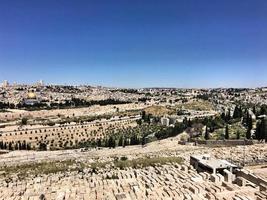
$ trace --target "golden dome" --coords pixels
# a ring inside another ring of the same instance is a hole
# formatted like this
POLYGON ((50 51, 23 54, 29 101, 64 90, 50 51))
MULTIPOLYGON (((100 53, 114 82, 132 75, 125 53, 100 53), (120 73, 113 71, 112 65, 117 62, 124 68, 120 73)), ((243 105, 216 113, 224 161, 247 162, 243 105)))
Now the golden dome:
POLYGON ((28 99, 36 99, 36 94, 33 92, 29 92, 28 95, 28 99))

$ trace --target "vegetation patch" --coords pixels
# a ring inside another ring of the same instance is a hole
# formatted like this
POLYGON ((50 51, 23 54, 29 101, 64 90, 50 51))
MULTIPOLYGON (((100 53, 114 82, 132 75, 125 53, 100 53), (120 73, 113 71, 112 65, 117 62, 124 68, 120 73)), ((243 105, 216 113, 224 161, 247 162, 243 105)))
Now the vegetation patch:
POLYGON ((65 160, 67 161, 47 162, 35 163, 20 165, 14 166, 2 167, 1 166, 0 171, 4 172, 0 175, 6 178, 10 177, 10 175, 17 175, 19 179, 22 179, 29 176, 37 176, 43 174, 49 174, 61 172, 72 171, 77 171, 84 168, 86 166, 82 163, 77 163, 73 160, 65 160))
POLYGON ((4 113, 11 112, 11 111, 4 109, 0 109, 0 113, 4 113))
POLYGON ((109 164, 111 164, 111 162, 95 162, 90 165, 91 167, 90 168, 94 170, 96 170, 102 168, 107 168, 105 167, 109 164))
POLYGON ((121 160, 123 159, 114 162, 115 167, 122 169, 129 168, 143 168, 152 166, 153 167, 157 165, 164 165, 168 163, 174 163, 181 164, 183 163, 183 159, 179 157, 158 157, 150 158, 146 157, 148 158, 141 158, 130 160, 121 160))
POLYGON ((186 109, 190 110, 203 111, 209 111, 213 110, 213 105, 208 101, 202 100, 198 100, 200 101, 189 102, 181 104, 176 107, 179 109, 186 109))

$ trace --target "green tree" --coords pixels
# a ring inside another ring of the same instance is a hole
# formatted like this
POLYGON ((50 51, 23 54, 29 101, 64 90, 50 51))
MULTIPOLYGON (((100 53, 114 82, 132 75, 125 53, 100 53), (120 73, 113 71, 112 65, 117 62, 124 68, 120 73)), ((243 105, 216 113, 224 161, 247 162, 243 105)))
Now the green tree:
POLYGON ((132 136, 130 140, 130 145, 138 145, 139 144, 139 140, 136 134, 132 135, 132 136))
POLYGON ((240 118, 244 115, 243 114, 241 106, 236 106, 234 111, 233 116, 234 119, 240 118))
POLYGON ((267 118, 263 119, 262 118, 261 123, 260 121, 257 125, 256 135, 256 139, 261 140, 265 139, 266 142, 267 140, 267 118))
POLYGON ((226 122, 229 122, 231 119, 231 110, 229 109, 228 108, 228 112, 226 116, 226 122))
POLYGON ((26 150, 26 143, 25 139, 22 143, 21 148, 21 150, 26 150))
POLYGON ((10 141, 8 145, 8 150, 12 151, 13 149, 12 143, 10 141))
POLYGON ((102 146, 102 142, 100 137, 97 141, 97 146, 100 147, 102 146))
POLYGON ((146 114, 146 112, 144 111, 142 111, 141 114, 142 119, 145 120, 146 114))
POLYGON ((110 136, 108 142, 108 147, 111 148, 115 148, 116 146, 116 142, 114 137, 112 136, 110 136))
POLYGON ((253 127, 253 121, 251 116, 249 114, 247 121, 247 128, 246 137, 247 139, 251 139, 251 131, 253 127))
POLYGON ((127 138, 124 139, 123 147, 130 145, 129 144, 129 139, 127 138))
POLYGON ((7 144, 6 141, 3 145, 3 149, 7 149, 7 144))
POLYGON ((224 111, 221 115, 221 117, 225 122, 226 120, 226 115, 224 111))
POLYGON ((29 142, 26 147, 27 150, 31 150, 31 144, 29 142))
POLYGON ((24 117, 21 119, 21 124, 23 125, 27 125, 27 123, 28 119, 24 117))
POLYGON ((142 142, 141 143, 143 147, 146 143, 146 139, 144 135, 142 138, 142 142))
POLYGON ((18 149, 21 150, 22 150, 22 145, 20 141, 18 143, 18 149))
POLYGON ((143 120, 140 119, 136 120, 136 121, 139 126, 142 125, 142 121, 143 120))
POLYGON ((209 140, 210 139, 210 135, 208 131, 208 127, 206 126, 205 134, 204 138, 206 139, 204 140, 209 140))
POLYGON ((260 109, 260 114, 263 115, 267 115, 267 105, 262 105, 260 109))
POLYGON ((248 110, 246 110, 245 114, 244 114, 242 123, 246 125, 248 124, 248 119, 250 115, 249 114, 248 110))
POLYGON ((228 141, 229 137, 229 127, 230 126, 226 125, 225 132, 225 139, 227 139, 228 141))
POLYGON ((123 137, 124 136, 120 136, 118 144, 118 146, 123 146, 123 142, 124 144, 123 139, 124 141, 123 137))
POLYGON ((141 116, 143 121, 147 123, 150 123, 151 114, 146 114, 146 112, 144 111, 142 111, 141 116))
POLYGON ((39 146, 39 150, 42 151, 46 151, 47 149, 47 145, 44 143, 40 143, 39 146))

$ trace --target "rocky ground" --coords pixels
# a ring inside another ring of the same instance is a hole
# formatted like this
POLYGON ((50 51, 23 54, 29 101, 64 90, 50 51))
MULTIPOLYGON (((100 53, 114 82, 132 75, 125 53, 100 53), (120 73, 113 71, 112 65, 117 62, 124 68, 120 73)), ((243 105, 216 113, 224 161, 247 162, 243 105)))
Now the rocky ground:
POLYGON ((131 146, 123 148, 110 149, 74 150, 41 152, 31 151, 16 151, 0 155, 0 199, 25 199, 29 200, 38 199, 56 199, 60 200, 75 199, 115 199, 119 200, 128 199, 230 199, 238 200, 257 199, 266 199, 267 195, 265 190, 260 192, 260 186, 253 184, 246 180, 235 182, 227 180, 223 176, 204 173, 197 173, 189 164, 190 155, 197 154, 204 154, 208 153, 216 158, 225 159, 241 165, 245 162, 247 166, 246 169, 256 176, 266 179, 267 144, 261 144, 249 146, 223 147, 219 147, 209 148, 204 146, 178 145, 179 137, 159 141, 153 142, 145 146, 131 146))

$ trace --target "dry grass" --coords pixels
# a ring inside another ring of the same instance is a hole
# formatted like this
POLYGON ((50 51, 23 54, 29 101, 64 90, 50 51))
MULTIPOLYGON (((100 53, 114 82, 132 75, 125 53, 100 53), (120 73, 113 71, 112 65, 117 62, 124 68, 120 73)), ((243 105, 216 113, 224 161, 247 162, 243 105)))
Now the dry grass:
POLYGON ((147 108, 146 107, 145 112, 148 114, 152 114, 154 116, 162 116, 175 113, 175 110, 162 106, 151 106, 147 108))
POLYGON ((190 102, 178 105, 177 108, 182 109, 180 108, 186 109, 200 111, 210 111, 214 109, 212 105, 209 101, 205 101, 201 100, 202 101, 198 101, 190 102))
POLYGON ((44 162, 39 163, 27 164, 15 166, 3 167, 0 168, 0 171, 2 171, 1 176, 3 176, 7 178, 13 175, 17 175, 19 179, 22 179, 29 176, 36 176, 44 174, 49 174, 62 172, 71 171, 77 171, 84 168, 84 164, 82 163, 77 163, 73 160, 68 160, 64 161, 44 162))
POLYGON ((22 180, 28 177, 34 177, 42 175, 54 174, 58 173, 74 171, 82 171, 85 169, 92 169, 97 173, 98 169, 109 168, 118 168, 122 169, 129 168, 143 168, 151 166, 153 167, 157 165, 174 164, 174 163, 181 164, 183 163, 183 159, 179 157, 157 157, 151 158, 147 157, 129 160, 125 156, 125 159, 119 159, 121 160, 115 159, 114 161, 104 162, 97 162, 89 164, 81 162, 77 162, 74 160, 57 161, 49 162, 45 162, 28 164, 13 166, 8 167, 4 166, 0 168, 0 177, 4 178, 4 179, 8 180, 12 177, 16 176, 18 179, 22 180))

